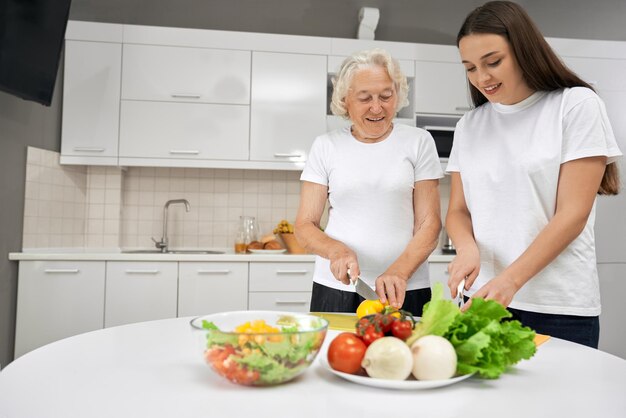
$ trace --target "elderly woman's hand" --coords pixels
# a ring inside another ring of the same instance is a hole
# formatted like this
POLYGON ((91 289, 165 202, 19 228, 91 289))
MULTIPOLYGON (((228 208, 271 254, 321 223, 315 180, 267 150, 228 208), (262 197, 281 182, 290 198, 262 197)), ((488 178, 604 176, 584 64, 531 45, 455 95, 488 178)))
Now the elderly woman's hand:
POLYGON ((348 269, 350 269, 350 273, 352 277, 358 277, 360 274, 360 270, 356 254, 346 246, 342 244, 338 249, 330 253, 330 270, 336 279, 347 285, 350 284, 350 278, 348 275, 348 269))
POLYGON ((391 306, 400 309, 402 306, 405 298, 407 282, 407 278, 392 272, 386 272, 376 279, 376 291, 379 296, 381 302, 384 303, 388 302, 391 306))

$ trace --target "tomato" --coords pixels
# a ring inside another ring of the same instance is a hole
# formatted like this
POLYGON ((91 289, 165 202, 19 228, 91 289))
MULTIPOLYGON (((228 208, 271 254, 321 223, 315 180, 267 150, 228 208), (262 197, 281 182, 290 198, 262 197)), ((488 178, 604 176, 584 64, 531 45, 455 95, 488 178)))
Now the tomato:
POLYGON ((383 303, 378 300, 365 300, 361 302, 356 311, 357 317, 361 318, 365 316, 383 312, 384 307, 383 303))
POLYGON ((347 373, 354 374, 360 370, 362 360, 365 354, 366 346, 364 342, 354 333, 345 332, 340 334, 330 343, 327 356, 330 366, 335 370, 347 373))
POLYGON ((381 329, 374 325, 370 325, 366 330, 362 338, 366 346, 368 346, 373 342, 376 340, 385 336, 381 329))
POLYGON ((400 339, 405 340, 412 334, 413 324, 411 321, 401 320, 397 320, 393 322, 391 329, 392 335, 400 339))

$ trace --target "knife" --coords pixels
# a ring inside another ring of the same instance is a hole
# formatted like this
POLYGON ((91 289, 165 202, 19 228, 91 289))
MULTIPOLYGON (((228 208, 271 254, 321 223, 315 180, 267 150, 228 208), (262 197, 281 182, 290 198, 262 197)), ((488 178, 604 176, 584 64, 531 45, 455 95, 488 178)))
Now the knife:
POLYGON ((356 278, 351 276, 350 269, 348 269, 348 275, 350 279, 355 285, 355 289, 357 294, 358 294, 362 297, 367 300, 379 300, 379 296, 377 294, 371 287, 358 276, 356 278))

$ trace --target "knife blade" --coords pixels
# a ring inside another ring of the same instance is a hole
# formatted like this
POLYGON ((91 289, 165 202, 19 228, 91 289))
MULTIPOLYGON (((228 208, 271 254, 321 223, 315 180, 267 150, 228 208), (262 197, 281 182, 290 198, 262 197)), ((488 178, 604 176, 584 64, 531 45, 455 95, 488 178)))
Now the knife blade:
POLYGON ((350 272, 350 269, 348 269, 348 275, 351 281, 354 283, 356 292, 358 294, 362 297, 367 300, 379 300, 379 297, 375 291, 365 282, 359 277, 361 276, 353 277, 350 272))

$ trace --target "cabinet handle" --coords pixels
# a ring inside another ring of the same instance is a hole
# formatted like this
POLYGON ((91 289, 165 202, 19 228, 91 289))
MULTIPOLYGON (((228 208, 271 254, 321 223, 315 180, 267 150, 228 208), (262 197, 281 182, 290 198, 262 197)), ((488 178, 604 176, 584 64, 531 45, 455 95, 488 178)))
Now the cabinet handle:
POLYGON ((276 270, 276 274, 304 274, 308 273, 308 270, 276 270))
POLYGON ((186 154, 193 155, 197 155, 201 152, 198 150, 170 150, 170 154, 186 154))
POLYGON ((455 128, 456 127, 446 126, 440 126, 430 125, 426 125, 422 128, 428 131, 441 131, 454 132, 455 128))
POLYGON ((70 274, 74 274, 79 273, 79 269, 45 269, 44 271, 45 273, 56 274, 65 274, 69 273, 70 274))
POLYGON ((74 147, 73 149, 74 151, 85 152, 104 152, 105 150, 105 148, 92 147, 74 147))
POLYGON ((197 270, 197 273, 200 274, 226 274, 230 273, 230 270, 228 269, 225 269, 221 270, 197 270))
POLYGON ((158 274, 160 270, 156 269, 128 269, 124 271, 126 272, 124 273, 131 274, 158 274))
POLYGON ((472 108, 468 106, 458 106, 454 108, 456 109, 454 110, 459 111, 468 111, 472 110, 472 108))
POLYGON ((309 302, 306 300, 277 300, 274 302, 278 305, 296 304, 299 305, 307 304, 309 302))
POLYGON ((274 153, 274 157, 281 158, 297 158, 302 157, 302 154, 296 154, 278 153, 274 153))
POLYGON ((177 98, 196 99, 202 98, 201 97, 201 95, 197 94, 192 94, 178 93, 174 93, 170 95, 172 96, 170 97, 177 98))

